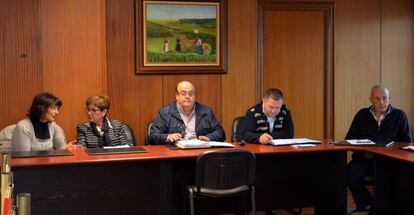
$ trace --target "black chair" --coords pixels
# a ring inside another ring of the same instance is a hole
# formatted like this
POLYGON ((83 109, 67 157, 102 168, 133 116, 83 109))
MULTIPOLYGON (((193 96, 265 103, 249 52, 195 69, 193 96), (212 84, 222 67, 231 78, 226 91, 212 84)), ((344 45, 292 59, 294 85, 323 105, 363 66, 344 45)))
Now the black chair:
POLYGON ((241 133, 240 133, 242 128, 244 117, 245 116, 238 116, 240 117, 236 117, 233 121, 232 127, 231 140, 233 142, 241 142, 241 133))
POLYGON ((134 146, 136 145, 136 142, 135 137, 133 131, 129 125, 124 123, 125 127, 124 125, 124 131, 127 137, 128 144, 134 146))
POLYGON ((153 124, 153 121, 150 121, 147 126, 145 134, 145 145, 150 145, 149 138, 151 132, 151 128, 153 124))
POLYGON ((242 150, 222 150, 218 151, 208 151, 202 154, 197 158, 196 167, 195 185, 187 186, 188 196, 190 204, 190 209, 191 215, 194 215, 194 198, 217 197, 223 197, 250 196, 253 215, 256 214, 254 181, 255 179, 255 170, 256 158, 254 154, 248 151, 242 150))

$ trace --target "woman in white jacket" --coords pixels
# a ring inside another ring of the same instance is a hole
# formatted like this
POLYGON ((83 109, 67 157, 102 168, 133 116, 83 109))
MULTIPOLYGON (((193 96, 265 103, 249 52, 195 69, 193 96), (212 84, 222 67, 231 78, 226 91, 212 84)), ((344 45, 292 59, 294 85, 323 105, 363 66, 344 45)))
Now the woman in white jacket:
POLYGON ((62 105, 62 101, 60 99, 49 93, 40 93, 34 97, 28 115, 28 117, 18 122, 13 132, 11 147, 11 151, 35 151, 58 150, 66 148, 66 140, 63 129, 54 122, 55 118, 59 113, 59 109, 62 105))

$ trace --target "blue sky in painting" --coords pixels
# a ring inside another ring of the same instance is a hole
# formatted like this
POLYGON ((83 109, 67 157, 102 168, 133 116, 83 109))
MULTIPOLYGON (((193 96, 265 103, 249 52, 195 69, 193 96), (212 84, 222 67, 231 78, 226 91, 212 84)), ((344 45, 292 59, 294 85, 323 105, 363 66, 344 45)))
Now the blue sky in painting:
POLYGON ((188 18, 197 19, 212 18, 216 18, 216 6, 204 5, 201 6, 197 5, 175 5, 167 4, 169 5, 153 4, 147 4, 147 19, 170 19, 168 20, 175 19, 183 19, 188 18))

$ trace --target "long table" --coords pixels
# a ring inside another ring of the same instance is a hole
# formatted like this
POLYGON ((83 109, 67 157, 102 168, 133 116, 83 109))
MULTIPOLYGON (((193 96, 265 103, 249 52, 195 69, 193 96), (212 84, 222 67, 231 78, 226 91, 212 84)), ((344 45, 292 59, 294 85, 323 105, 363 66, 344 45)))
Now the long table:
MULTIPOLYGON (((90 156, 82 149, 73 149, 73 156, 24 158, 12 159, 12 170, 14 174, 15 193, 27 192, 32 194, 32 214, 72 214, 184 214, 183 210, 185 201, 182 194, 183 186, 194 183, 195 163, 197 156, 209 149, 185 150, 172 150, 164 146, 144 146, 148 153, 136 154, 104 155, 90 156)), ((266 145, 248 144, 244 146, 236 144, 238 149, 248 150, 256 154, 257 159, 256 176, 256 200, 258 210, 282 208, 315 207, 315 214, 346 214, 346 188, 345 184, 346 164, 346 153, 347 147, 338 147, 324 142, 314 147, 302 148, 295 148, 290 146, 276 147, 266 145)), ((211 202, 196 202, 197 214, 209 214, 230 211, 235 204, 220 200, 213 202, 215 207, 211 207, 211 202)), ((228 149, 213 149, 217 150, 230 150, 228 149)))
POLYGON ((392 146, 385 148, 378 148, 374 147, 366 148, 365 150, 375 155, 374 166, 374 199, 375 203, 374 207, 376 215, 410 215, 414 214, 414 206, 413 202, 414 188, 414 152, 401 150, 401 147, 409 145, 409 144, 397 143, 392 146))

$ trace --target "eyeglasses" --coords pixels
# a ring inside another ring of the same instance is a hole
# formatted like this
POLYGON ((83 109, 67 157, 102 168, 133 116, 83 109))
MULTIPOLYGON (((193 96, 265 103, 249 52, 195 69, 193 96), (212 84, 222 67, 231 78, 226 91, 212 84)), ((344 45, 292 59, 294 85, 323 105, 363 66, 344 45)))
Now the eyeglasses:
POLYGON ((177 93, 184 97, 188 95, 190 97, 191 97, 195 94, 194 91, 190 91, 186 92, 187 91, 182 91, 177 93))
POLYGON ((95 113, 102 110, 99 109, 96 109, 92 108, 88 109, 90 108, 85 108, 85 112, 87 113, 92 112, 90 113, 95 113))

